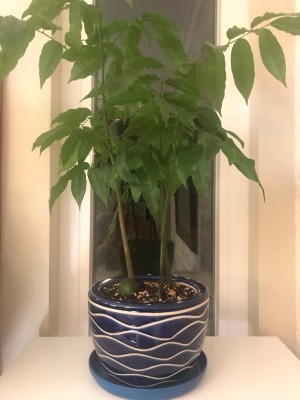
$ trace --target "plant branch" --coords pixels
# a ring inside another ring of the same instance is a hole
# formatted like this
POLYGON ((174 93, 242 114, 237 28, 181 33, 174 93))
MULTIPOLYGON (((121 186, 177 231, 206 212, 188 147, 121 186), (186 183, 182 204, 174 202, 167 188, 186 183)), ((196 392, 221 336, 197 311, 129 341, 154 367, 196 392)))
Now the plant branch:
POLYGON ((37 32, 48 38, 53 41, 59 43, 65 50, 69 50, 69 49, 66 45, 62 43, 58 40, 56 39, 51 35, 50 35, 43 30, 37 30, 37 32))
POLYGON ((122 203, 121 194, 120 184, 121 183, 117 182, 116 195, 117 193, 117 200, 118 214, 121 233, 122 241, 124 249, 124 254, 126 263, 128 278, 133 279, 134 279, 134 275, 131 256, 130 251, 129 245, 127 237, 126 227, 125 223, 123 207, 122 203))
MULTIPOLYGON (((122 242, 124 248, 124 252, 127 270, 128 278, 134 279, 134 276, 132 262, 128 240, 125 221, 124 216, 124 211, 122 201, 120 183, 119 179, 116 184, 117 205, 119 222, 120 226, 122 242)), ((115 159, 113 156, 112 147, 112 143, 110 138, 107 112, 105 107, 103 107, 103 116, 105 121, 107 136, 108 141, 110 149, 110 158, 113 168, 115 164, 115 159)), ((102 23, 102 14, 101 12, 99 34, 100 44, 103 60, 103 64, 101 72, 102 74, 102 84, 105 79, 105 55, 102 37, 101 33, 102 23)), ((106 97, 104 91, 102 94, 102 99, 103 105, 105 105, 106 97)))
POLYGON ((163 92, 163 88, 165 81, 164 79, 165 75, 166 68, 164 66, 161 80, 160 91, 159 97, 162 97, 163 92))
POLYGON ((269 22, 259 28, 253 29, 248 30, 248 31, 241 35, 233 39, 229 40, 226 46, 229 46, 234 43, 238 40, 242 38, 244 38, 248 36, 253 33, 255 33, 260 30, 265 28, 271 25, 271 22, 269 22))
POLYGON ((165 277, 168 285, 169 285, 171 280, 169 256, 167 246, 167 235, 166 233, 167 229, 167 225, 168 207, 170 200, 170 195, 169 191, 165 192, 164 188, 161 188, 161 201, 162 207, 161 205, 160 230, 160 288, 160 297, 162 297, 163 287, 163 281, 165 277))

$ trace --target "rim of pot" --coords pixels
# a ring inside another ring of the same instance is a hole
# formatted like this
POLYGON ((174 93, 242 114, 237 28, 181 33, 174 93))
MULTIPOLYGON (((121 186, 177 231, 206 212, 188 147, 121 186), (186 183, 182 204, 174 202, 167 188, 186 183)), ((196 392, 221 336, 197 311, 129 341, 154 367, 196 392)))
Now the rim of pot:
MULTIPOLYGON (((200 301, 208 300, 209 294, 207 287, 197 280, 191 278, 172 275, 172 281, 179 282, 189 285, 196 289, 198 293, 188 298, 183 300, 171 302, 164 302, 138 303, 113 300, 100 296, 97 292, 99 287, 108 283, 117 283, 125 277, 114 277, 105 279, 97 282, 92 285, 89 291, 89 300, 98 302, 101 298, 101 303, 106 306, 117 309, 124 309, 128 311, 146 311, 148 308, 151 313, 166 310, 173 311, 192 307, 199 304, 200 301)), ((159 281, 160 277, 151 275, 144 275, 140 276, 135 276, 135 281, 147 279, 155 281, 159 281)))

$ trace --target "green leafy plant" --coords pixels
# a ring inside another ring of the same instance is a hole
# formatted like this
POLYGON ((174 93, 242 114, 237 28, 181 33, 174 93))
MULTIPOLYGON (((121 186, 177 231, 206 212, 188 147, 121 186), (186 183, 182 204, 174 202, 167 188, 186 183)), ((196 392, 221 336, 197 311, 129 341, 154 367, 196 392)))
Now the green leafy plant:
POLYGON ((116 193, 117 211, 114 222, 118 216, 129 278, 123 282, 121 289, 124 294, 134 291, 134 276, 124 220, 123 204, 129 196, 136 202, 142 197, 160 229, 161 250, 160 255, 161 279, 171 279, 167 252, 166 228, 168 207, 172 197, 179 187, 191 179, 201 197, 208 188, 212 160, 220 151, 226 156, 230 165, 234 165, 245 177, 259 184, 263 190, 255 169, 255 162, 242 152, 243 142, 236 134, 223 128, 220 118, 225 91, 226 75, 225 53, 231 51, 231 69, 236 87, 247 103, 255 81, 255 70, 253 52, 247 39, 249 35, 257 35, 262 62, 273 77, 285 85, 286 70, 284 52, 273 32, 277 30, 294 35, 300 35, 300 14, 267 13, 253 20, 249 29, 235 26, 227 31, 228 44, 218 46, 207 42, 203 44, 206 57, 203 61, 189 60, 181 42, 179 30, 175 23, 164 16, 147 12, 131 21, 117 20, 107 23, 100 9, 81 0, 34 0, 24 12, 21 20, 12 16, 0 17, 0 81, 4 78, 15 66, 37 34, 45 35, 49 39, 42 48, 39 61, 41 88, 62 60, 72 64, 70 82, 92 76, 96 78, 97 84, 84 98, 94 99, 94 110, 81 107, 64 111, 53 120, 50 130, 41 134, 32 146, 44 151, 57 141, 62 141, 59 163, 60 178, 51 190, 49 203, 50 209, 69 183, 76 202, 80 206, 84 197, 88 180, 97 196, 106 204, 112 191, 116 193), (53 34, 60 29, 57 20, 62 12, 69 12, 69 26, 62 43, 56 40, 53 34), (160 56, 155 58, 150 50, 153 45, 160 48, 160 56), (92 162, 87 162, 87 157, 93 151, 95 156, 92 162), (121 122, 124 128, 121 133, 115 128, 121 122))

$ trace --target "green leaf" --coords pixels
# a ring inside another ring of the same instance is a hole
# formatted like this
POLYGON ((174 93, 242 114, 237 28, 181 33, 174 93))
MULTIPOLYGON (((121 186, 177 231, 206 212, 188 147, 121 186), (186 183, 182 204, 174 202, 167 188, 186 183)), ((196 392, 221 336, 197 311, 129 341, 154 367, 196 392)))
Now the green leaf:
POLYGON ((150 185, 143 188, 142 193, 143 198, 145 201, 148 209, 153 218, 157 221, 159 213, 160 195, 160 189, 158 185, 154 186, 150 185))
POLYGON ((295 17, 285 17, 279 18, 272 22, 271 26, 277 29, 293 35, 300 35, 300 17, 299 15, 295 17))
POLYGON ((155 32, 156 39, 160 47, 171 60, 172 63, 174 63, 173 66, 179 65, 183 62, 187 62, 187 56, 183 48, 181 41, 175 36, 174 36, 169 32, 162 29, 156 29, 155 32))
POLYGON ((156 39, 159 45, 164 52, 171 60, 177 64, 179 64, 184 61, 187 61, 187 56, 185 52, 181 41, 179 38, 179 29, 176 24, 168 18, 162 15, 145 12, 142 16, 142 20, 149 22, 151 25, 156 39))
POLYGON ((76 80, 87 78, 87 77, 92 76, 100 69, 101 65, 101 60, 97 57, 98 58, 88 60, 85 62, 75 62, 71 71, 71 74, 69 82, 76 80))
POLYGON ((203 154, 202 159, 206 161, 210 161, 217 155, 220 150, 220 146, 218 138, 215 134, 213 134, 205 132, 201 132, 198 142, 202 147, 203 149, 203 154))
POLYGON ((58 182, 51 188, 49 202, 49 206, 50 212, 52 209, 54 204, 59 196, 63 193, 66 188, 69 181, 72 177, 72 172, 71 170, 59 178, 58 182))
POLYGON ((245 177, 259 184, 264 194, 264 190, 261 184, 255 169, 255 161, 246 157, 242 151, 236 146, 232 139, 227 138, 224 140, 220 140, 220 146, 222 151, 227 158, 230 165, 234 165, 245 177))
POLYGON ((266 68, 272 75, 276 79, 286 86, 286 69, 285 58, 284 53, 281 46, 276 38, 270 30, 266 29, 262 29, 258 31, 259 39, 259 45, 261 57, 264 64, 266 68))
POLYGON ((81 9, 81 3, 76 1, 74 2, 70 2, 69 9, 69 25, 70 29, 69 32, 66 32, 65 37, 65 42, 71 47, 80 48, 82 44, 81 37, 82 26, 81 9))
POLYGON ((200 161, 203 156, 203 150, 202 146, 196 144, 192 144, 188 146, 182 146, 179 150, 176 159, 176 170, 179 178, 182 184, 186 186, 187 177, 191 176, 191 172, 195 171, 200 161))
POLYGON ((39 64, 40 84, 41 88, 45 82, 52 74, 55 70, 59 63, 62 57, 63 50, 63 46, 58 42, 54 40, 49 40, 43 47, 40 55, 39 64))
POLYGON ((170 105, 174 105, 183 109, 187 111, 191 114, 191 109, 195 109, 197 105, 197 103, 194 98, 193 98, 182 93, 177 90, 170 92, 164 92, 163 97, 170 105))
POLYGON ((199 88, 193 81, 191 82, 189 81, 187 76, 177 76, 179 75, 166 79, 165 83, 171 86, 185 94, 189 96, 191 96, 195 98, 199 97, 199 88))
POLYGON ((145 171, 145 174, 150 181, 151 185, 155 186, 156 185, 158 180, 159 180, 159 167, 156 160, 152 157, 154 156, 144 152, 140 154, 140 157, 142 161, 143 167, 145 171))
POLYGON ((191 130, 192 131, 194 131, 195 127, 194 115, 191 111, 170 102, 170 96, 164 96, 164 99, 168 101, 169 105, 170 115, 178 122, 185 127, 191 130))
POLYGON ((26 21, 22 21, 15 17, 10 15, 11 16, 6 16, 1 18, 0 23, 0 45, 3 50, 9 50, 10 47, 14 47, 19 45, 20 41, 22 41, 30 29, 30 27, 26 21))
POLYGON ((115 60, 111 60, 111 61, 108 66, 105 76, 104 82, 102 82, 104 88, 105 87, 106 87, 108 82, 110 83, 114 81, 114 79, 115 79, 123 75, 124 75, 123 66, 115 60))
POLYGON ((105 89, 103 85, 101 83, 101 85, 94 88, 81 100, 84 100, 90 98, 94 98, 94 97, 96 98, 101 95, 103 94, 105 89))
POLYGON ((240 144, 242 148, 244 147, 244 143, 243 141, 238 135, 231 131, 226 130, 225 132, 229 135, 236 139, 240 144))
POLYGON ((125 0, 127 4, 129 4, 132 9, 133 7, 133 0, 125 0))
POLYGON ((38 17, 42 17, 47 20, 51 21, 56 17, 58 16, 65 6, 69 1, 70 0, 52 0, 48 2, 44 0, 33 0, 23 14, 22 16, 23 20, 25 17, 30 15, 38 17))
POLYGON ((140 200, 142 193, 142 186, 140 185, 130 185, 130 190, 133 201, 136 203, 140 200))
POLYGON ((227 33, 226 34, 228 39, 231 40, 235 38, 248 32, 249 32, 249 30, 245 28, 241 28, 236 26, 233 27, 228 29, 227 33))
POLYGON ((79 131, 78 133, 74 133, 78 138, 80 142, 80 145, 78 149, 78 161, 81 162, 85 161, 88 156, 91 155, 91 151, 95 156, 95 152, 99 153, 100 155, 103 151, 103 159, 105 159, 104 153, 106 156, 106 160, 109 156, 109 153, 107 149, 102 145, 103 140, 96 135, 95 136, 95 132, 94 132, 90 134, 81 134, 79 131))
POLYGON ((52 145, 54 141, 60 140, 68 136, 72 133, 72 131, 69 127, 59 126, 57 127, 52 129, 48 131, 43 133, 37 138, 33 144, 32 150, 33 150, 38 147, 40 147, 40 151, 41 153, 47 148, 52 145))
POLYGON ((80 140, 80 137, 79 139, 80 141, 78 149, 78 153, 77 158, 78 156, 78 162, 82 162, 86 160, 93 148, 93 146, 91 142, 88 139, 84 140, 80 140))
POLYGON ((110 187, 113 175, 113 172, 111 167, 105 166, 102 166, 98 167, 93 167, 89 169, 88 173, 88 177, 92 188, 95 193, 106 206, 110 192, 110 187))
POLYGON ((168 85, 174 87, 179 95, 183 94, 186 98, 190 98, 191 103, 198 104, 200 98, 202 101, 202 92, 205 85, 206 80, 204 64, 194 62, 187 64, 183 64, 180 69, 174 73, 171 77, 166 79, 165 82, 168 85))
POLYGON ((124 93, 122 92, 116 95, 112 95, 111 97, 107 98, 105 103, 104 106, 105 108, 110 107, 117 105, 123 105, 136 103, 141 102, 148 100, 151 96, 149 92, 141 88, 137 87, 132 90, 128 90, 130 91, 124 93))
POLYGON ((197 116, 197 124, 195 125, 198 125, 203 129, 208 132, 214 133, 220 129, 222 127, 220 119, 217 113, 213 110, 209 108, 205 107, 201 107, 198 109, 197 116))
POLYGON ((134 185, 138 185, 139 181, 136 175, 133 174, 130 170, 129 166, 128 166, 125 153, 121 152, 116 158, 115 165, 116 170, 118 174, 125 183, 128 183, 134 185))
POLYGON ((82 199, 84 195, 83 190, 84 188, 82 172, 90 167, 88 163, 82 163, 75 166, 60 177, 57 183, 51 188, 49 201, 49 205, 50 211, 58 197, 63 193, 66 188, 69 181, 74 180, 72 192, 74 197, 80 207, 82 199), (73 192, 74 189, 74 194, 73 192))
POLYGON ((117 172, 121 178, 125 183, 129 183, 131 185, 138 185, 139 183, 138 179, 128 168, 124 167, 123 168, 119 168, 118 167, 117 172))
POLYGON ((168 190, 170 194, 170 195, 174 195, 175 193, 179 188, 182 184, 182 183, 178 176, 176 167, 175 169, 174 167, 171 171, 167 172, 167 179, 166 179, 168 190))
POLYGON ((78 165, 76 169, 76 173, 72 176, 71 184, 71 188, 72 194, 78 205, 80 207, 86 191, 86 174, 84 170, 81 166, 78 165))
POLYGON ((261 23, 269 20, 273 18, 287 15, 292 16, 298 15, 298 12, 297 14, 293 13, 282 13, 266 12, 264 15, 254 18, 251 24, 251 28, 254 28, 261 23))
POLYGON ((114 43, 107 42, 103 44, 104 50, 106 51, 106 55, 107 57, 109 56, 114 59, 119 63, 121 64, 124 63, 124 56, 122 51, 121 48, 114 44, 114 43))
POLYGON ((144 74, 146 75, 141 75, 139 78, 140 83, 143 85, 146 84, 144 85, 150 86, 152 82, 153 83, 156 82, 160 82, 160 78, 156 75, 152 74, 144 74))
POLYGON ((64 124, 65 126, 72 127, 77 127, 87 119, 92 113, 88 108, 77 108, 75 109, 70 109, 60 114, 52 120, 51 125, 56 124, 64 124))
POLYGON ((14 69, 17 64, 19 60, 24 54, 29 44, 35 37, 35 32, 26 21, 22 21, 12 16, 7 16, 2 19, 0 23, 0 46, 1 50, 0 55, 0 82, 14 69))
POLYGON ((198 164, 196 168, 192 173, 191 177, 194 185, 200 198, 204 196, 208 189, 210 182, 211 178, 212 166, 212 161, 210 160, 200 159, 198 164))
POLYGON ((152 102, 145 102, 133 116, 129 119, 129 124, 124 133, 128 137, 136 137, 137 133, 141 137, 141 141, 142 140, 149 138, 153 139, 152 132, 153 134, 154 129, 158 137, 159 131, 158 133, 159 115, 157 111, 152 102))
POLYGON ((158 107, 164 124, 167 128, 170 115, 170 112, 168 103, 164 98, 158 97, 156 98, 155 99, 155 103, 158 107))
POLYGON ((112 80, 108 79, 105 86, 106 92, 110 94, 111 95, 117 95, 121 93, 126 92, 134 82, 136 79, 134 75, 125 75, 125 74, 112 79, 112 80))
POLYGON ((59 162, 60 166, 60 172, 67 170, 74 166, 78 161, 78 151, 80 142, 79 141, 76 136, 71 136, 66 139, 61 148, 60 158, 59 162))
POLYGON ((113 216, 111 223, 110 223, 107 236, 108 238, 112 236, 113 232, 115 231, 117 215, 118 215, 118 210, 116 209, 113 216))
POLYGON ((250 46, 247 40, 240 38, 234 44, 232 48, 231 57, 231 67, 235 83, 236 86, 244 98, 248 105, 248 100, 253 87, 255 74, 254 67, 254 60, 252 51, 250 46))
POLYGON ((97 6, 83 2, 81 4, 81 12, 84 29, 89 39, 93 39, 96 34, 96 33, 100 28, 101 11, 100 10, 97 6))
POLYGON ((43 16, 39 16, 33 16, 26 20, 31 27, 36 31, 38 30, 51 31, 51 34, 55 33, 57 30, 61 30, 61 27, 56 24, 50 20, 43 16))
POLYGON ((153 27, 159 27, 160 29, 164 29, 167 31, 172 32, 179 35, 180 30, 176 23, 169 18, 164 15, 160 14, 156 14, 148 12, 144 12, 142 16, 142 20, 146 21, 152 24, 153 27))
POLYGON ((81 79, 94 75, 102 66, 102 58, 100 48, 93 46, 82 45, 80 49, 73 48, 68 50, 64 52, 63 57, 67 60, 74 63, 71 72, 70 81, 81 79))
POLYGON ((126 56, 126 59, 131 60, 129 59, 134 59, 140 57, 141 57, 141 52, 139 46, 142 34, 142 30, 140 25, 137 23, 132 22, 127 28, 127 30, 123 40, 123 43, 126 56))
POLYGON ((226 73, 225 59, 223 51, 223 48, 215 47, 209 47, 209 54, 207 59, 206 68, 206 93, 209 100, 215 109, 221 114, 222 104, 224 97, 225 93, 226 73))
MULTIPOLYGON (((59 125, 52 129, 48 131, 41 134, 34 142, 32 150, 33 150, 37 147, 40 147, 40 152, 42 152, 47 148, 52 145, 54 141, 60 140, 68 136, 75 135, 77 131, 73 128, 77 128, 81 123, 85 121, 87 117, 91 114, 90 110, 86 108, 80 108, 76 109, 71 109, 58 115, 52 122, 52 124, 58 123, 59 125)), ((80 129, 80 132, 84 132, 84 129, 80 129)))
POLYGON ((216 45, 208 41, 204 41, 203 44, 205 49, 210 50, 212 50, 218 52, 223 52, 223 53, 228 49, 229 45, 230 44, 222 45, 216 45))
POLYGON ((140 56, 141 57, 136 57, 128 62, 126 67, 131 70, 136 71, 141 71, 144 69, 159 69, 163 67, 163 65, 159 60, 152 57, 148 57, 140 56))
POLYGON ((108 39, 112 39, 113 37, 122 33, 125 31, 128 25, 128 22, 125 20, 120 20, 114 19, 114 20, 106 24, 103 24, 102 27, 102 34, 103 38, 108 39))

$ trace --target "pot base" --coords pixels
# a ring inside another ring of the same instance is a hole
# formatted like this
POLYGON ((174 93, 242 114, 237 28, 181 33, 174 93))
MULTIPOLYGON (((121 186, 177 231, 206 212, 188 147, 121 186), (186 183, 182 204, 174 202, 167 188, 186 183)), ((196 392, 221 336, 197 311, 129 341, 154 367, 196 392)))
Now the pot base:
POLYGON ((205 353, 202 351, 200 355, 196 360, 192 368, 175 382, 162 382, 157 385, 146 388, 141 388, 127 385, 127 384, 117 381, 107 370, 99 359, 95 350, 91 354, 89 360, 89 369, 98 384, 103 388, 110 393, 120 397, 132 400, 141 400, 139 399, 148 400, 164 400, 176 398, 192 390, 198 383, 205 373, 207 366, 207 359, 205 353))

